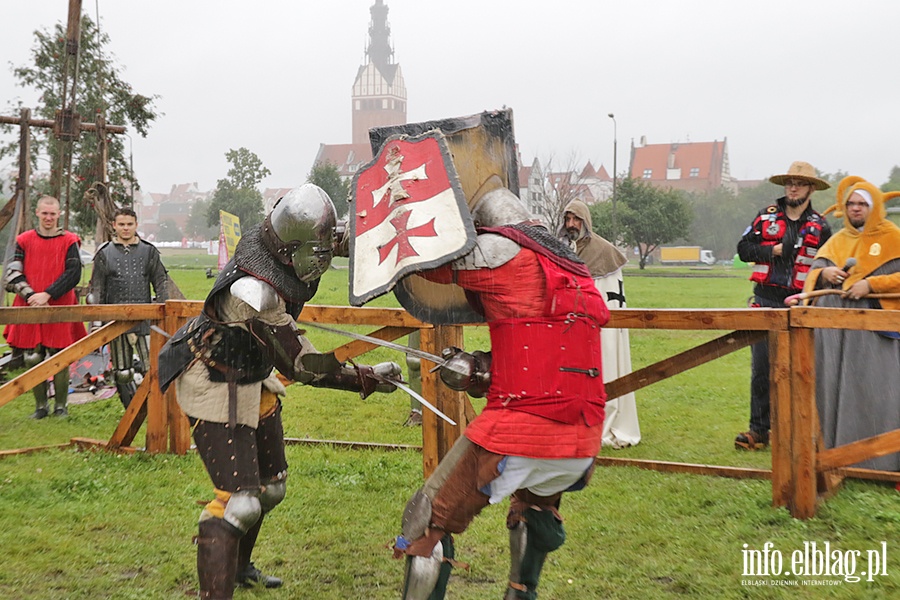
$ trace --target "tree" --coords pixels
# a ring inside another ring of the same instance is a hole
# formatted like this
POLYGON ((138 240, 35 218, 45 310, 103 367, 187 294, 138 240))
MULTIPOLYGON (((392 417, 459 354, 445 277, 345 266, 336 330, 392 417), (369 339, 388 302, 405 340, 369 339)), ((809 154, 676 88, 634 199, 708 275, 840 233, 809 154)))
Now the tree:
POLYGON ((884 192, 900 191, 900 166, 894 166, 891 170, 888 181, 879 188, 884 192))
POLYGON ((564 209, 572 201, 577 199, 592 205, 593 196, 577 166, 578 158, 573 153, 562 171, 554 171, 554 160, 552 156, 546 159, 543 165, 535 162, 541 173, 541 190, 534 202, 535 208, 551 232, 555 234, 562 228, 564 217, 564 209))
POLYGON ((336 212, 339 217, 346 215, 349 205, 350 182, 342 178, 336 165, 329 161, 313 165, 307 177, 307 182, 314 184, 323 189, 331 199, 335 207, 336 212))
MULTIPOLYGON (((79 49, 78 78, 74 83, 76 104, 74 108, 84 122, 92 122, 101 114, 109 125, 129 125, 142 136, 146 137, 151 123, 159 116, 153 104, 158 97, 138 94, 120 76, 120 67, 110 58, 112 54, 106 49, 110 40, 87 15, 82 15, 79 49)), ((21 86, 33 88, 40 92, 40 104, 34 110, 33 118, 54 119, 57 110, 63 108, 64 100, 62 96, 65 83, 71 91, 71 66, 68 75, 65 68, 66 48, 66 30, 64 24, 57 23, 52 31, 40 30, 34 32, 36 42, 32 50, 33 64, 15 67, 12 72, 21 86)), ((102 181, 99 141, 94 133, 82 133, 78 140, 71 143, 72 166, 71 170, 70 227, 77 231, 93 233, 96 215, 84 202, 84 192, 96 181, 102 181)), ((112 198, 119 205, 128 204, 131 184, 140 189, 130 167, 123 136, 108 133, 108 183, 112 198)), ((49 129, 32 128, 32 168, 36 171, 38 156, 49 159, 53 176, 48 181, 56 181, 55 175, 61 172, 60 145, 68 143, 57 141, 49 129)), ((19 155, 17 139, 0 147, 0 158, 19 155)), ((50 189, 36 189, 35 193, 49 193, 50 189)))
POLYGON ((184 236, 178 227, 176 222, 171 219, 165 219, 160 223, 157 235, 157 240, 161 242, 177 242, 182 240, 184 236))
POLYGON ((193 203, 185 229, 185 233, 190 237, 196 239, 216 239, 218 235, 218 230, 215 226, 207 225, 207 214, 210 204, 210 200, 199 199, 193 203))
POLYGON ((617 220, 620 226, 622 238, 626 244, 637 247, 639 254, 639 267, 644 270, 649 255, 660 245, 685 236, 689 231, 692 219, 689 204, 678 191, 654 187, 647 182, 629 177, 619 182, 617 192, 618 203, 617 210, 617 220))
POLYGON ((257 155, 242 146, 237 150, 229 150, 225 156, 231 167, 228 171, 226 179, 220 179, 206 212, 207 226, 213 226, 219 224, 219 212, 223 211, 236 215, 240 219, 242 230, 260 222, 263 217, 263 208, 262 195, 256 187, 270 172, 262 163, 257 155))

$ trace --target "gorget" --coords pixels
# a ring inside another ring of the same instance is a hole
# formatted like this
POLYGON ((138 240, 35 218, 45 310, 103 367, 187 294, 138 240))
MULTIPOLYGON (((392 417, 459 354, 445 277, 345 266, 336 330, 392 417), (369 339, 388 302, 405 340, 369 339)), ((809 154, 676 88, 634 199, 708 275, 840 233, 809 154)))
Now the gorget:
POLYGON ((574 253, 569 246, 550 234, 546 229, 542 227, 519 224, 496 227, 486 227, 477 229, 479 233, 487 232, 498 234, 513 240, 522 246, 545 256, 562 268, 576 274, 590 277, 590 274, 583 260, 574 253))
MULTIPOLYGON (((242 271, 270 284, 286 302, 292 315, 296 317, 291 310, 292 305, 302 305, 313 297, 318 287, 318 280, 309 284, 300 281, 292 267, 281 263, 268 251, 261 238, 260 226, 258 225, 244 233, 236 248, 235 255, 223 271, 224 275, 231 270, 228 266, 233 266, 242 271)), ((217 278, 214 290, 218 287, 219 282, 217 278)))

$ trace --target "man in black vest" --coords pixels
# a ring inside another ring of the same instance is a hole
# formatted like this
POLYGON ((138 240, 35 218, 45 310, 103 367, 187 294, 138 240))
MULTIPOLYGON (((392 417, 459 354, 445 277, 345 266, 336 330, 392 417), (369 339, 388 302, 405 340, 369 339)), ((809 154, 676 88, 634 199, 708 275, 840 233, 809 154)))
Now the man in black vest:
MULTIPOLYGON (((789 296, 800 292, 817 251, 831 235, 831 229, 822 215, 812 209, 810 197, 814 190, 824 190, 830 187, 828 183, 817 177, 813 166, 805 162, 793 162, 787 173, 773 176, 768 180, 772 183, 784 186, 785 195, 759 212, 738 243, 737 250, 741 261, 756 263, 750 279, 755 283, 752 307, 785 308, 784 300, 789 296)), ((734 446, 738 449, 756 450, 768 445, 770 428, 769 355, 767 342, 761 342, 752 346, 751 390, 751 408, 749 430, 737 435, 734 446)))

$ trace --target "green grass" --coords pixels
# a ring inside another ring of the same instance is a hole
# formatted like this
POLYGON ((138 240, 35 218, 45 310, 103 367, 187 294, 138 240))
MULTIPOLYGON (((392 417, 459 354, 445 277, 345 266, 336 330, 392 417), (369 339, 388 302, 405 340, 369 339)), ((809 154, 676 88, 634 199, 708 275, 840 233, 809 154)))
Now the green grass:
MULTIPOLYGON (((895 598, 900 591, 895 551, 900 534, 900 503, 892 486, 850 481, 808 521, 793 520, 785 509, 772 509, 770 483, 650 472, 629 468, 599 468, 587 490, 567 496, 562 506, 569 541, 549 558, 539 590, 543 599, 594 598, 694 598, 723 599, 816 598, 895 598), (742 544, 757 550, 770 541, 787 556, 808 541, 845 550, 875 550, 883 539, 888 543, 888 577, 836 586, 742 587, 742 544)), ((212 496, 208 480, 197 456, 117 456, 101 452, 51 451, 0 459, 0 547, 4 548, 4 568, 0 570, 0 598, 131 598, 176 599, 195 589, 195 548, 190 544, 199 510, 196 502, 212 496)), ((327 446, 290 446, 289 495, 266 522, 254 559, 258 566, 287 580, 284 589, 239 591, 236 598, 388 599, 397 597, 403 564, 391 560, 387 546, 397 530, 405 501, 421 482, 421 455, 412 451, 349 450, 327 446)), ((735 434, 747 426, 750 351, 746 349, 637 392, 643 441, 634 448, 601 451, 604 455, 759 468, 769 467, 770 453, 737 453, 731 445, 735 434)), ((285 402, 285 436, 419 445, 421 430, 402 426, 410 404, 401 394, 377 394, 363 401, 353 394, 292 386, 285 402)), ((28 394, 0 408, 0 449, 64 443, 74 436, 108 439, 123 411, 116 398, 73 407, 68 420, 31 421, 32 399, 28 394)), ((630 307, 689 307, 734 308, 744 306, 751 287, 744 272, 715 271, 716 278, 655 276, 674 272, 648 269, 648 273, 627 272, 626 291, 630 307)), ((471 564, 470 571, 455 570, 448 596, 465 600, 501 597, 508 569, 504 503, 487 509, 457 541, 457 559, 471 564)), ((632 331, 632 357, 637 368, 711 338, 715 332, 632 331)), ((330 270, 323 279, 315 304, 346 304, 346 270, 330 270)), ((172 269, 172 276, 189 298, 203 298, 212 283, 200 269, 172 269)), ((466 328, 467 348, 488 347, 485 328, 466 328)), ((309 335, 322 351, 344 341, 312 330, 309 335)), ((396 353, 381 349, 365 356, 366 361, 397 360, 396 353)), ((382 297, 374 305, 395 306, 392 297, 382 297)))

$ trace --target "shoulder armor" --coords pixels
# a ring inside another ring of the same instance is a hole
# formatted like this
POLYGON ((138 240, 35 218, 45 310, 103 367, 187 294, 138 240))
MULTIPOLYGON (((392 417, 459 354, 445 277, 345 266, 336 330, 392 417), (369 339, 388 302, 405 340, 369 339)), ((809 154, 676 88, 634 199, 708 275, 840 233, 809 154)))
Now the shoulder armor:
POLYGON ((769 213, 774 213, 778 212, 778 208, 777 205, 770 205, 764 210, 769 213))
POLYGON ((485 268, 497 268, 508 262, 518 254, 521 248, 516 242, 498 234, 490 233, 484 233, 477 236, 476 244, 472 251, 463 257, 453 262, 452 269, 457 270, 475 270, 485 268))
POLYGON ((258 312, 262 312, 278 307, 279 296, 273 287, 267 283, 254 277, 243 277, 232 283, 229 289, 232 295, 252 307, 258 312))

